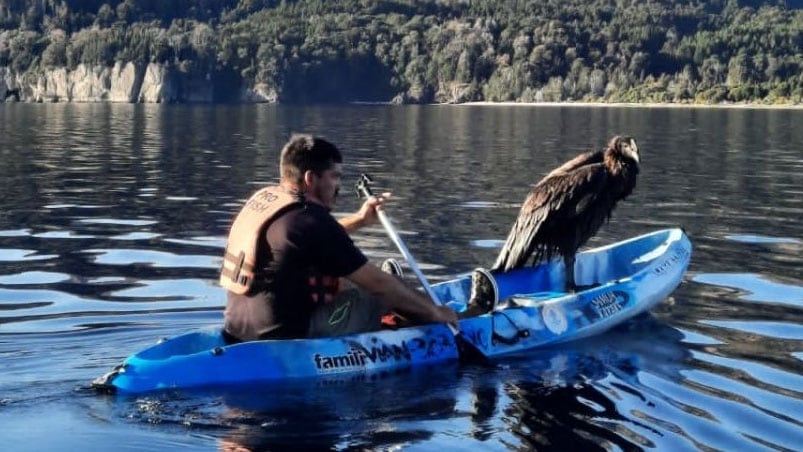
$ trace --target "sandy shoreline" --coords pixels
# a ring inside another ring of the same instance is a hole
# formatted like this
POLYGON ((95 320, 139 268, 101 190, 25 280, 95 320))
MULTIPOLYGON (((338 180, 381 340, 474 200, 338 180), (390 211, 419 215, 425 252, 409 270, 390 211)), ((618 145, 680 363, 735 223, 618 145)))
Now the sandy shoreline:
POLYGON ((594 102, 531 102, 527 103, 523 102, 468 102, 455 105, 474 106, 511 106, 534 107, 571 107, 632 108, 689 108, 712 109, 754 109, 803 110, 803 104, 752 104, 748 103, 700 104, 662 103, 616 103, 594 102))

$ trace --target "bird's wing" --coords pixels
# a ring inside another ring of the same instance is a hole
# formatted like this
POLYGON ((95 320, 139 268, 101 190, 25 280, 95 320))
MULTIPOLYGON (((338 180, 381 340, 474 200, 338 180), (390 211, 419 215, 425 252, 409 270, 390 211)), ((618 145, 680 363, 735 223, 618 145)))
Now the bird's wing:
POLYGON ((535 249, 535 238, 548 213, 548 209, 544 207, 542 194, 537 191, 537 185, 530 193, 525 200, 492 269, 506 271, 523 266, 535 249))
POLYGON ((607 179, 607 175, 602 163, 584 166, 572 172, 557 173, 545 178, 532 189, 523 203, 518 216, 492 269, 505 271, 522 266, 538 247, 546 248, 551 245, 536 239, 539 232, 546 223, 558 224, 565 223, 569 224, 587 206, 594 202, 602 191, 607 179))
POLYGON ((590 151, 581 154, 572 159, 550 172, 544 179, 571 172, 583 166, 599 163, 603 163, 604 153, 602 152, 594 151, 590 151))
POLYGON ((549 204, 550 218, 565 221, 571 221, 591 204, 597 200, 600 195, 604 194, 605 186, 608 179, 608 173, 603 164, 599 163, 585 166, 572 172, 554 176, 544 185, 549 185, 550 196, 545 201, 549 204))

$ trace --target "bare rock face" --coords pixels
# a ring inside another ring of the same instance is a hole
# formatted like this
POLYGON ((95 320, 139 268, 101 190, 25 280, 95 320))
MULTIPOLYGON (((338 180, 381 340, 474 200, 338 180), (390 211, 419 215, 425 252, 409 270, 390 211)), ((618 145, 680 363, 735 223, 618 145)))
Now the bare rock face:
MULTIPOLYGON (((145 68, 138 69, 133 63, 118 62, 113 67, 93 66, 80 64, 72 71, 62 68, 46 69, 38 73, 14 74, 10 69, 0 67, 0 101, 16 100, 30 102, 136 102, 139 98, 145 68)), ((160 92, 164 91, 164 86, 151 87, 152 91, 160 92)))
POLYGON ((278 95, 275 89, 264 83, 256 83, 253 87, 245 88, 240 92, 240 101, 247 103, 276 103, 278 100, 278 95))
POLYGON ((138 98, 138 102, 151 103, 170 102, 175 100, 175 94, 170 86, 166 86, 165 82, 167 77, 167 70, 162 66, 151 62, 145 69, 142 83, 138 98))
POLYGON ((32 96, 34 101, 39 102, 57 102, 61 100, 70 101, 72 88, 69 78, 69 74, 65 68, 59 68, 46 71, 38 76, 35 86, 32 87, 32 96))
MULTIPOLYGON (((9 70, 4 67, 0 67, 0 101, 6 101, 12 97, 12 93, 15 89, 12 81, 9 85, 9 70)), ((19 100, 18 98, 14 100, 19 100)))
POLYGON ((242 80, 223 77, 218 74, 198 72, 184 72, 173 66, 154 63, 140 65, 130 62, 117 62, 113 67, 95 66, 81 64, 71 71, 66 68, 51 68, 17 75, 8 68, 0 67, 0 102, 16 100, 30 102, 75 102, 162 103, 185 102, 210 103, 220 99, 251 103, 277 103, 278 95, 275 88, 264 83, 258 83, 251 87, 240 87, 242 80))
POLYGON ((109 90, 108 101, 113 102, 125 102, 129 103, 136 102, 142 85, 144 74, 144 70, 138 70, 134 64, 130 62, 128 63, 116 62, 113 68, 111 68, 109 76, 109 90))
POLYGON ((108 100, 109 94, 109 85, 108 70, 98 66, 92 67, 81 64, 72 72, 68 76, 68 84, 71 85, 68 91, 68 97, 64 99, 65 101, 78 102, 96 102, 108 100))

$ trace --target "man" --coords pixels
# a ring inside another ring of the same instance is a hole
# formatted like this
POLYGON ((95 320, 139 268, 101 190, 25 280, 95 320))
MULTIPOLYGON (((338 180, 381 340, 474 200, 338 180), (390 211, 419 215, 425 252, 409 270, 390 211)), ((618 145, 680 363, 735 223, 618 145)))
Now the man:
POLYGON ((457 315, 451 308, 436 305, 424 294, 407 286, 398 278, 375 267, 354 244, 348 234, 377 220, 376 209, 382 208, 382 197, 368 199, 356 213, 339 221, 331 215, 339 190, 341 174, 342 156, 337 147, 323 139, 307 135, 294 135, 282 149, 280 161, 280 185, 262 188, 250 198, 235 219, 230 231, 220 282, 227 291, 224 333, 231 342, 279 338, 323 337, 377 330, 383 314, 393 310, 418 323, 457 322, 457 315))

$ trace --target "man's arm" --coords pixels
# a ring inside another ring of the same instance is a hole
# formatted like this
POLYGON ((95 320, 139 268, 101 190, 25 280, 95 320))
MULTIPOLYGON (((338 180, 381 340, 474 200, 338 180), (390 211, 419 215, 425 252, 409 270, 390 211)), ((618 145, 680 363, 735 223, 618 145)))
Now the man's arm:
POLYGON ((350 234, 362 227, 375 223, 378 220, 377 209, 382 209, 385 201, 390 195, 390 193, 384 193, 380 196, 373 196, 367 199, 356 213, 346 217, 340 218, 338 221, 343 227, 350 234))
POLYGON ((357 214, 354 214, 347 217, 343 217, 337 220, 343 226, 346 231, 350 234, 362 227, 366 224, 363 218, 357 214))
POLYGON ((448 307, 436 305, 426 294, 409 287, 399 279, 387 273, 383 272, 377 267, 370 263, 366 263, 346 278, 381 300, 385 309, 395 311, 424 323, 452 323, 456 325, 458 318, 456 312, 448 307))

